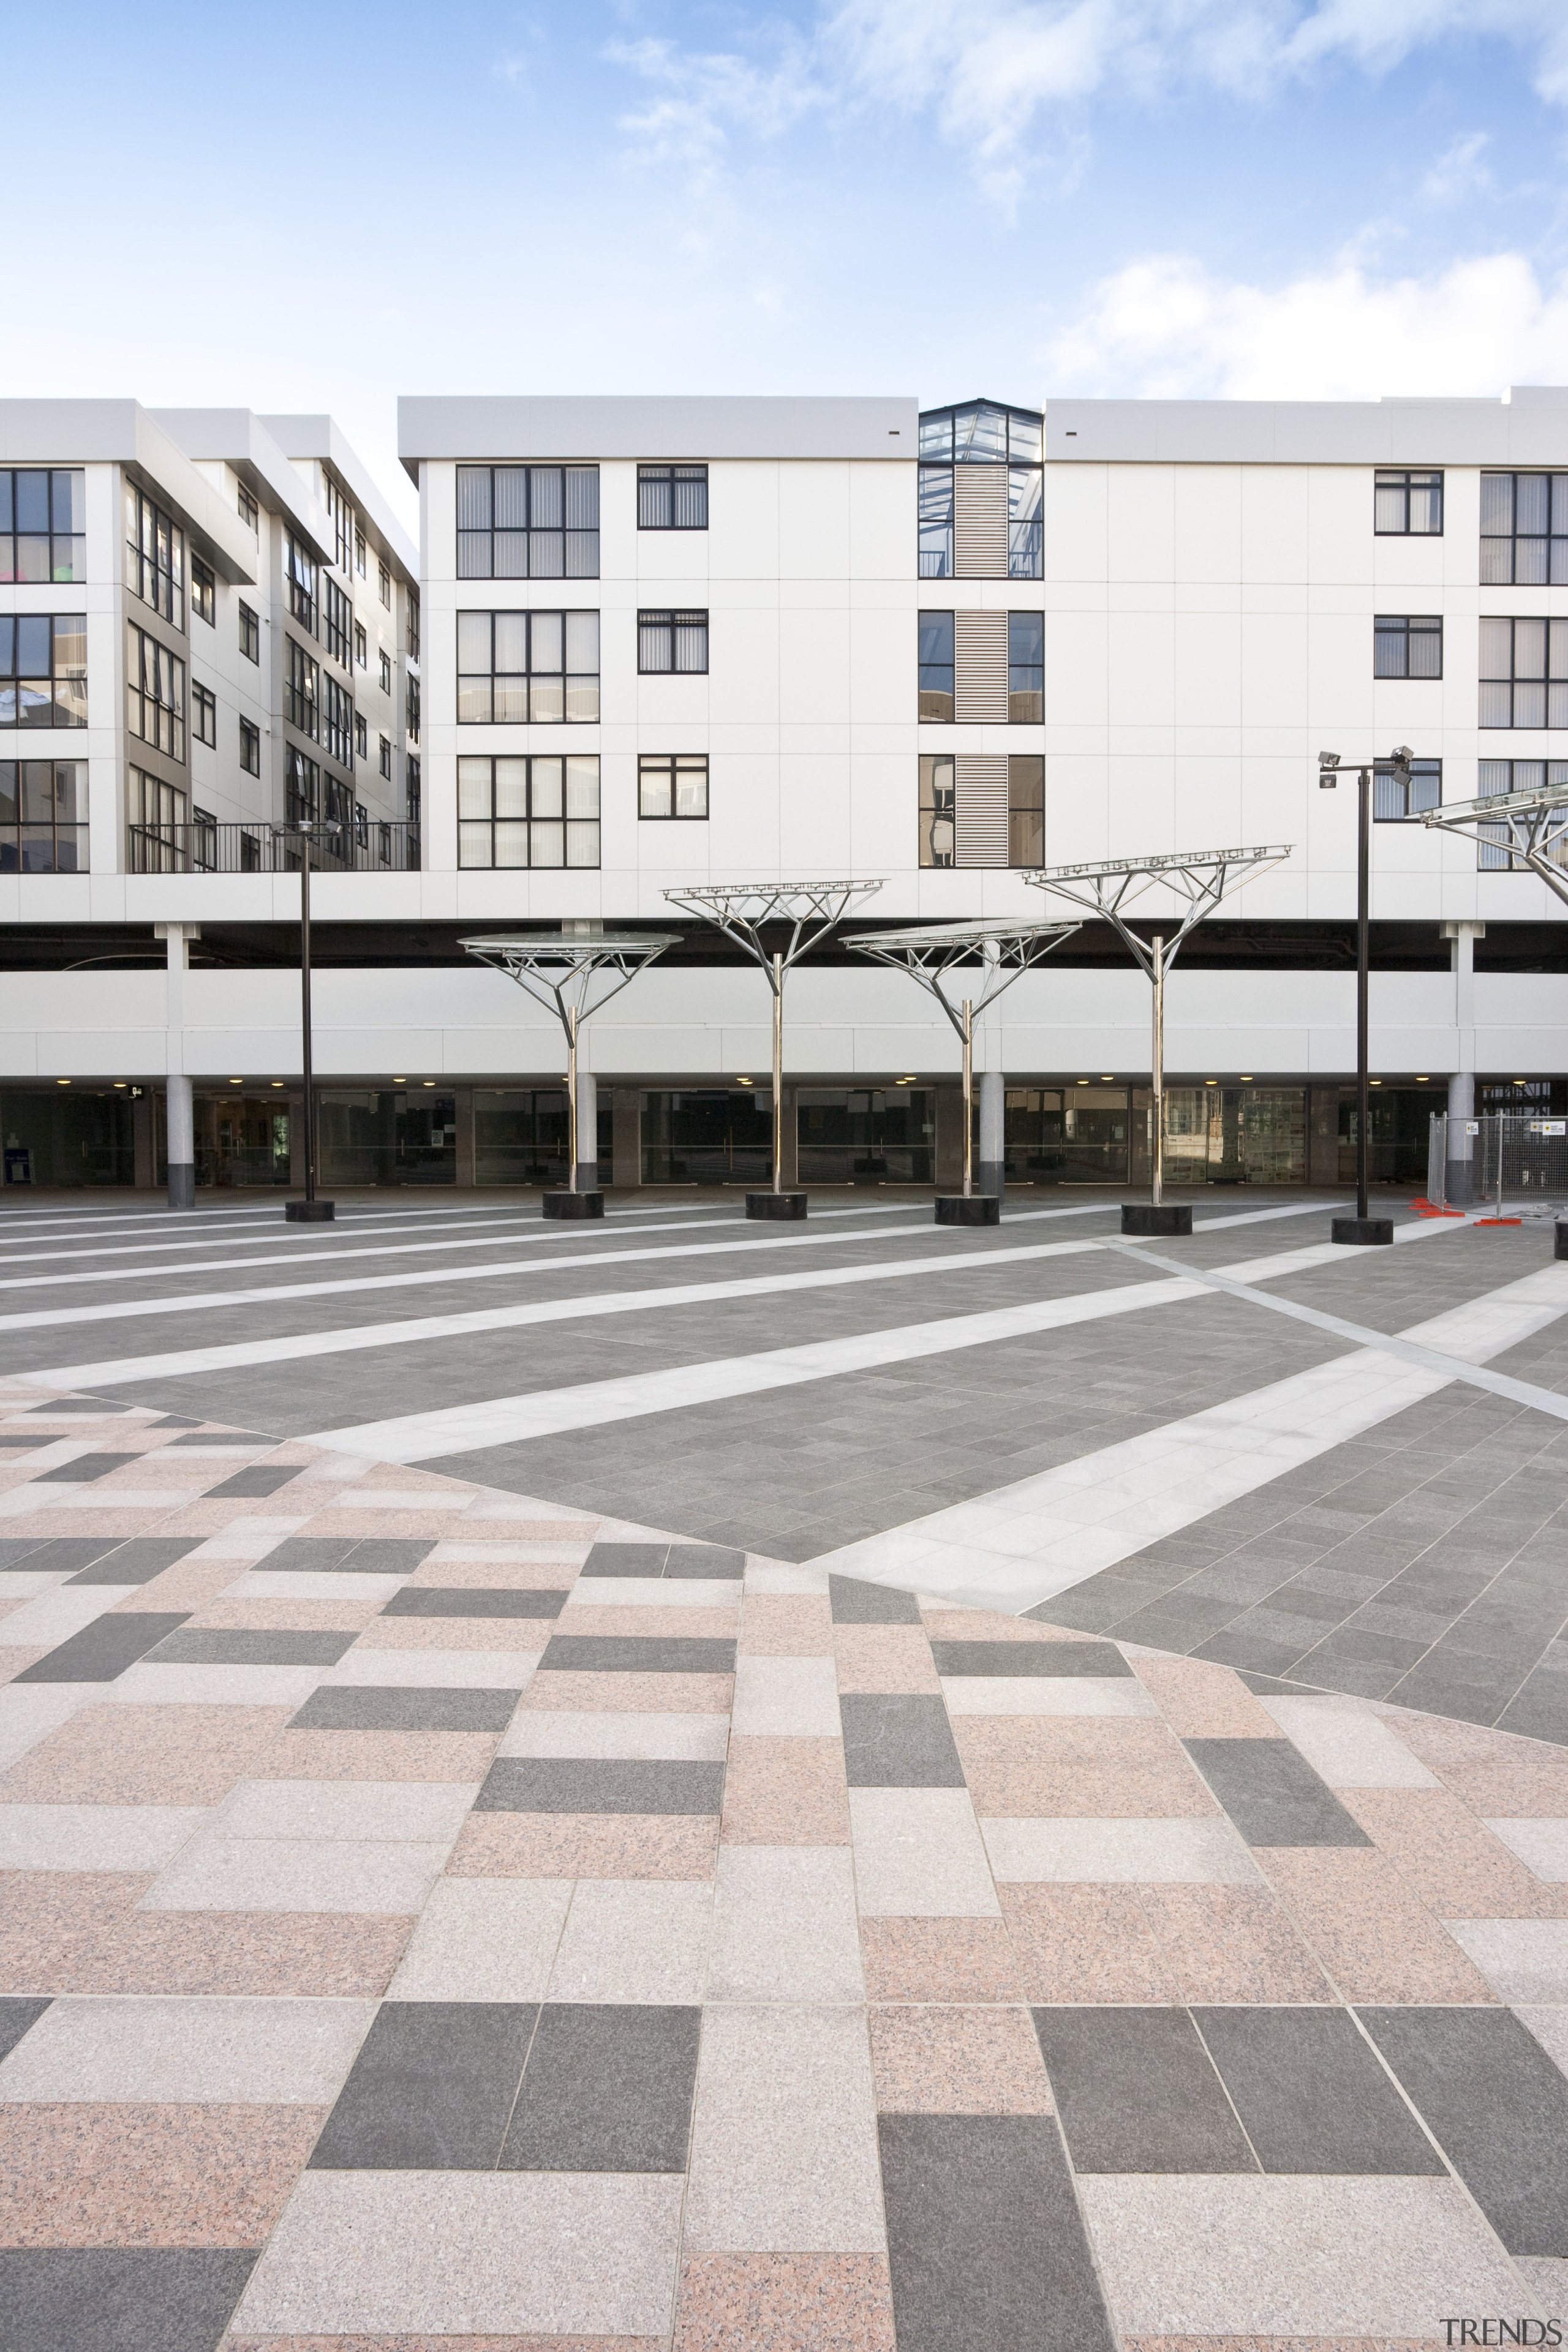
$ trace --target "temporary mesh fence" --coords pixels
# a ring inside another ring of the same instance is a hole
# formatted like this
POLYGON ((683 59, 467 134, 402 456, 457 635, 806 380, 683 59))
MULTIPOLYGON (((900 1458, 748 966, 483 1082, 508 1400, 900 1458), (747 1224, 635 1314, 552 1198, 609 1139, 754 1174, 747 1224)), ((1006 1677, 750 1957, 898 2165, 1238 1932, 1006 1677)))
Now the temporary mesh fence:
POLYGON ((1484 1114, 1462 1122, 1443 1112, 1431 1116, 1426 1198, 1436 1208, 1475 1209, 1494 1214, 1549 1214, 1568 1204, 1568 1118, 1510 1112, 1484 1114))

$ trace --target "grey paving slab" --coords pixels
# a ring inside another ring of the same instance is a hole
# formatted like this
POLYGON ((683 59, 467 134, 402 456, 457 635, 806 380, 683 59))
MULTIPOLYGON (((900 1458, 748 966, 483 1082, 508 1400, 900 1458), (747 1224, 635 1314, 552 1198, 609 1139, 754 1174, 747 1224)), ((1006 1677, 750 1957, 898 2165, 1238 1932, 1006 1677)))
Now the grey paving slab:
POLYGON ((540 2017, 500 2161, 502 2170, 633 2173, 682 2171, 686 2166, 701 2021, 700 2007, 618 2003, 545 2003, 540 2017))
POLYGON ((874 1584, 862 1580, 830 1573, 828 1580, 832 1621, 836 1623, 921 1623, 920 1609, 914 1596, 894 1587, 874 1584))
POLYGON ((7 2055, 51 2005, 48 1998, 7 1997, 0 2000, 0 2060, 7 2055))
POLYGON ((567 1598, 567 1589, 462 1588, 461 1587, 409 1587, 392 1596, 381 1613, 390 1617, 552 1620, 558 1616, 567 1598))
POLYGON ((1189 1738, 1183 1744, 1247 1843, 1254 1848, 1370 1845, 1370 1838, 1289 1739, 1189 1738))
POLYGON ((1112 1643, 1089 1641, 1074 1642, 950 1641, 933 1639, 931 1645, 938 1674, 944 1676, 998 1676, 1007 1678, 1101 1677, 1130 1675, 1131 1671, 1121 1651, 1112 1643))
POLYGON ((475 1802, 475 1811, 583 1814, 717 1815, 721 1810, 725 1766, 718 1762, 566 1758, 501 1758, 493 1762, 475 1802))
POLYGON ((123 1451, 111 1453, 87 1453, 68 1462, 36 1473, 37 1483, 94 1483, 114 1471, 123 1469, 129 1462, 138 1459, 138 1455, 123 1451))
POLYGON ((1505 2008, 1364 2008, 1359 2013, 1404 2088, 1510 2253, 1521 2257, 1568 2257, 1568 2081, 1521 2020, 1505 2008))
POLYGON ((1031 2011, 1073 2168, 1079 2173, 1255 2173, 1260 2168, 1187 2011, 1178 2008, 1036 2008, 1031 2011))
POLYGON ((1191 2012, 1265 2173, 1441 2175, 1444 2164, 1348 2011, 1331 2008, 1236 2007, 1195 2008, 1191 2012))
POLYGON ((0 2310, 5 2352, 215 2352, 257 2259, 257 2250, 44 2248, 0 2250, 0 2310))
POLYGON ((188 1612, 110 1612, 101 1616, 25 1669, 15 1680, 19 1684, 49 1683, 111 1683, 129 1667, 185 1622, 188 1612))
POLYGON ((331 1572, 342 1568, 355 1547, 354 1538, 311 1538, 289 1537, 264 1555, 264 1564, 268 1571, 295 1571, 310 1574, 331 1572))
POLYGON ((195 1536, 184 1538, 141 1538, 121 1542, 73 1576, 69 1580, 79 1585, 142 1583, 149 1580, 195 1550, 204 1538, 195 1536))
POLYGON ((662 1543, 597 1542, 593 1545, 579 1573, 585 1578, 640 1578, 662 1576, 669 1545, 662 1543))
POLYGON ((142 1657, 146 1665, 334 1665, 357 1638, 353 1632, 306 1630, 184 1628, 170 1635, 142 1657))
POLYGON ((556 1635, 550 1639, 540 1659, 540 1671, 627 1673, 727 1674, 734 1672, 736 1647, 734 1640, 713 1637, 668 1637, 556 1635))
POLYGON ((894 2115, 879 2117, 879 2136, 898 2352, 1111 2352, 1115 2341, 1057 2128, 1049 2117, 894 2115))
POLYGON ((245 1467, 208 1491, 211 1499, 270 1497, 300 1475, 301 1465, 257 1465, 245 1467))
POLYGON ((500 2154, 538 2014, 536 2004, 440 2001, 385 2002, 382 2004, 310 2158, 310 2169, 492 2169, 500 2154))
POLYGON ((290 1720, 289 1728, 481 1732, 498 1734, 507 1728, 521 1689, 330 1685, 318 1689, 290 1720))
POLYGON ((839 1698, 847 1785, 851 1788, 963 1788, 964 1778, 942 1700, 938 1695, 846 1695, 839 1698))

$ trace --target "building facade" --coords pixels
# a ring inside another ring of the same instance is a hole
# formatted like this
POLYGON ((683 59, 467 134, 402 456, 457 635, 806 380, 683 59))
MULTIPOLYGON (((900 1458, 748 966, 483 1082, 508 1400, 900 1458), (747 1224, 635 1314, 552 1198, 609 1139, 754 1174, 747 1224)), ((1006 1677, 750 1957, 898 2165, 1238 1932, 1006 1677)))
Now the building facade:
MULTIPOLYGON (((1568 777, 1568 392, 1521 389, 1505 400, 1299 404, 850 400, 416 399, 400 404, 400 453, 421 499, 419 564, 329 420, 15 402, 0 409, 19 523, 5 606, 35 667, 3 682, 35 779, 14 788, 10 866, 0 840, 0 940, 9 940, 0 1108, 8 1155, 26 1152, 15 1105, 48 1099, 56 1130, 119 1094, 133 1106, 110 1139, 36 1147, 31 1181, 68 1181, 79 1164, 156 1181, 170 1076, 192 1081, 197 1181, 268 1182, 299 1174, 288 1108, 299 1072, 296 856, 267 828, 307 814, 333 822, 342 854, 316 858, 316 1047, 327 1181, 531 1182, 563 1161, 559 1032, 458 942, 485 928, 640 924, 683 935, 593 1029, 584 1057, 599 1086, 582 1153, 619 1183, 756 1176, 766 1150, 770 1001, 763 979, 665 898, 690 883, 836 877, 873 883, 862 924, 1068 913, 1026 878, 1038 866, 1253 843, 1290 848, 1189 942, 1167 994, 1168 1173, 1177 1181, 1340 1181, 1352 1147, 1355 793, 1320 791, 1317 753, 1379 759, 1373 861, 1374 1167, 1419 1181, 1428 1108, 1447 1098, 1568 1108, 1568 911, 1537 878, 1418 822, 1424 807, 1568 777), (1408 785, 1385 759, 1402 742, 1415 755, 1408 785)), ((787 1147, 803 1181, 946 1181, 961 1150, 954 1037, 911 983, 835 949, 791 979, 786 1036, 787 1147)), ((979 1057, 1005 1095, 1009 1182, 1135 1181, 1147 1153, 1148 986, 1114 940, 1089 926, 1001 1000, 979 1057)))

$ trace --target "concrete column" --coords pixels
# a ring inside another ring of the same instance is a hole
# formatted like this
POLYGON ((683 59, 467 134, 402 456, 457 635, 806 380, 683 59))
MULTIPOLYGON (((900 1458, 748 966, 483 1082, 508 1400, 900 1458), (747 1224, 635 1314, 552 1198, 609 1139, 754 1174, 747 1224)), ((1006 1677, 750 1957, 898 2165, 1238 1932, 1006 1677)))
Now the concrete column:
POLYGON ((618 1188, 638 1187, 642 1180, 641 1159, 641 1093, 638 1087, 616 1087, 612 1097, 613 1153, 611 1182, 618 1188))
POLYGON ((593 1192, 599 1189, 597 1127, 597 1087, 595 1076, 584 1070, 579 1061, 577 1082, 577 1191, 593 1192))
POLYGON ((1458 1068, 1450 1077, 1448 1088, 1445 1181, 1447 1204, 1455 1207, 1468 1206, 1475 1200, 1474 1168, 1476 1138, 1467 1131, 1468 1124, 1475 1119, 1474 1078, 1476 1052, 1474 992, 1474 950, 1476 938, 1485 936, 1485 924, 1472 921, 1444 923, 1441 934, 1449 940, 1455 987, 1455 1013, 1458 1068))
POLYGON ((986 1070, 980 1075, 978 1150, 975 1164, 975 1189, 982 1194, 1002 1197, 1004 1192, 1005 1137, 1005 1076, 998 1071, 986 1070))
POLYGON ((166 941, 166 1085, 168 1201, 171 1209, 188 1210, 195 1206, 195 1167, 194 1120, 191 1082, 184 1070, 184 980, 188 966, 188 941, 200 936, 200 926, 170 922, 154 926, 155 934, 166 941))

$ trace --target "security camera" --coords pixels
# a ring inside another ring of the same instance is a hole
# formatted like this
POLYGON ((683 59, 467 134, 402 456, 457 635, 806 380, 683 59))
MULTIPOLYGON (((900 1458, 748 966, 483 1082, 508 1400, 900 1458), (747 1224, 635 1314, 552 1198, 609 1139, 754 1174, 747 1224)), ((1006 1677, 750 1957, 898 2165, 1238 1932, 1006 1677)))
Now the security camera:
POLYGON ((1318 758, 1320 772, 1320 788, 1327 790, 1335 789, 1337 782, 1336 772, 1339 764, 1339 754, 1329 751, 1320 751, 1318 758))

